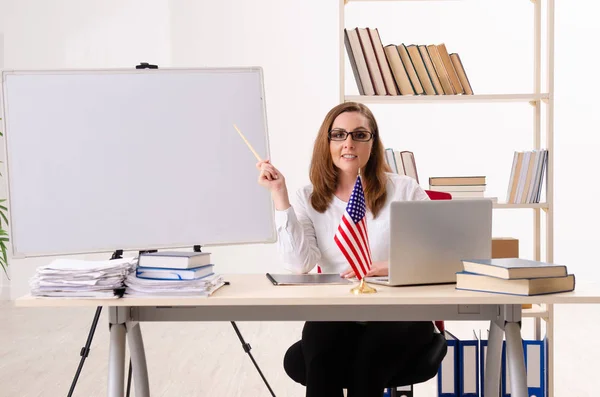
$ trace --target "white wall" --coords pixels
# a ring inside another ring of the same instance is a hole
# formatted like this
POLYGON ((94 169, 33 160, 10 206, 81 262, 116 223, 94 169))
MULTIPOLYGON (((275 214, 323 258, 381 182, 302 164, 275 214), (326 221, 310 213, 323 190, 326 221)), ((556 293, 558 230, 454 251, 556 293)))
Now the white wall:
MULTIPOLYGON (((42 0, 5 0, 0 5, 5 42, 4 50, 4 68, 10 69, 99 68, 133 67, 141 62, 149 62, 168 67, 170 63, 169 3, 159 0, 95 1, 57 0, 50 2, 42 0)), ((11 295, 14 299, 28 291, 28 281, 38 266, 48 259, 10 260, 11 282, 11 295)))
MULTIPOLYGON (((0 300, 6 300, 10 299, 10 281, 4 271, 0 270, 0 300)), ((2 19, 0 17, 0 71, 4 66, 4 39, 2 19)), ((4 183, 0 183, 0 198, 6 198, 6 187, 4 183)), ((4 139, 0 143, 0 161, 4 161, 4 139)), ((4 176, 5 169, 4 167, 1 167, 1 172, 4 176)), ((10 268, 7 271, 8 276, 10 276, 10 268)), ((2 125, 0 121, 0 126, 2 125)), ((1 100, 0 105, 1 107, 1 100)))
MULTIPOLYGON (((325 113, 338 102, 338 1, 311 0, 288 2, 275 0, 169 1, 31 1, 4 1, 5 68, 122 67, 148 60, 165 66, 212 66, 259 65, 264 68, 272 160, 287 177, 290 193, 309 181, 307 174, 314 137, 325 113)), ((555 262, 566 264, 580 282, 599 279, 600 272, 592 259, 600 239, 595 227, 600 220, 593 204, 600 187, 593 179, 597 168, 594 161, 600 141, 597 134, 599 118, 594 95, 600 85, 593 72, 595 39, 600 33, 596 18, 600 5, 581 0, 557 4, 556 15, 555 262)), ((351 4, 347 7, 347 27, 365 26, 378 27, 384 43, 446 43, 450 51, 460 53, 476 93, 530 92, 532 88, 532 2, 509 0, 500 2, 415 2, 351 4)), ((373 106, 386 146, 414 151, 422 184, 426 187, 428 176, 479 174, 488 176, 488 194, 505 199, 513 151, 531 148, 532 111, 528 104, 437 106, 373 106)), ((598 307, 556 307, 556 396, 593 396, 600 387, 599 366, 594 360, 581 360, 591 352, 598 353, 600 345, 591 338, 597 328, 598 307)), ((222 272, 262 272, 279 268, 274 245, 210 248, 222 272)), ((532 257, 532 216, 529 210, 495 210, 494 235, 519 237, 523 257, 532 257)), ((39 261, 12 261, 12 296, 18 296, 27 291, 27 281, 39 261)), ((352 73, 347 72, 346 88, 356 93, 352 73)), ((434 396, 432 382, 420 388, 424 396, 434 396)), ((451 324, 465 333, 470 326, 451 324)), ((530 322, 524 331, 530 334, 530 322)))
MULTIPOLYGON (((336 2, 310 1, 293 2, 276 0, 246 1, 225 0, 219 2, 184 0, 171 1, 172 64, 177 67, 192 66, 242 66, 261 65, 264 69, 268 125, 272 162, 285 174, 289 190, 293 195, 297 189, 308 182, 308 168, 315 134, 326 112, 337 103, 338 98, 335 84, 337 77, 336 46, 336 2), (307 28, 309 22, 318 29, 307 28)), ((280 269, 275 245, 255 245, 210 249, 223 272, 262 272, 280 269)), ((247 167, 255 167, 252 162, 247 167)))

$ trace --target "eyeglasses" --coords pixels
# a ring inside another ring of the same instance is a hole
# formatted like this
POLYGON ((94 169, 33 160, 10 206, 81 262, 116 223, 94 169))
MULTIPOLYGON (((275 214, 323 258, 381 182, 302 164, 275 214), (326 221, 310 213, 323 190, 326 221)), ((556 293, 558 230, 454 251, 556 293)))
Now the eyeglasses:
POLYGON ((329 139, 332 141, 344 141, 347 139, 348 135, 352 135, 352 140, 359 142, 367 142, 371 140, 374 136, 371 132, 364 130, 358 130, 350 132, 346 131, 342 129, 334 129, 329 132, 329 139))

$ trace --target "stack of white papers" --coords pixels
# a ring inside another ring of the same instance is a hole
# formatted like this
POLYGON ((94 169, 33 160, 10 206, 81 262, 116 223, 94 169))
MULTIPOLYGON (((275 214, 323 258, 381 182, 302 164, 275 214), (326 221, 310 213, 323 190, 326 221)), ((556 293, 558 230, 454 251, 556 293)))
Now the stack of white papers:
POLYGON ((128 258, 100 261, 92 261, 69 259, 56 259, 49 264, 37 268, 35 276, 30 280, 31 294, 35 296, 72 297, 107 298, 117 298, 115 290, 124 288, 124 280, 130 273, 134 271, 137 263, 137 258, 128 258))
POLYGON ((225 284, 222 275, 214 274, 201 279, 187 280, 160 280, 137 278, 134 272, 128 276, 125 281, 126 286, 125 295, 146 296, 208 296, 225 284))

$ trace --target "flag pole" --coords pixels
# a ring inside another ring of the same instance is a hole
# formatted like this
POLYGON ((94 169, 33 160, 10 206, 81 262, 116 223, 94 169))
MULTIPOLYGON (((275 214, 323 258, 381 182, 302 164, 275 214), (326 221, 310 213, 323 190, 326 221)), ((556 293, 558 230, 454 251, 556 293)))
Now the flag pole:
MULTIPOLYGON (((366 283, 363 276, 360 281, 359 285, 351 289, 350 292, 356 295, 362 294, 375 293, 378 291, 373 287, 366 283)), ((361 173, 360 167, 358 170, 358 177, 360 177, 361 173)))

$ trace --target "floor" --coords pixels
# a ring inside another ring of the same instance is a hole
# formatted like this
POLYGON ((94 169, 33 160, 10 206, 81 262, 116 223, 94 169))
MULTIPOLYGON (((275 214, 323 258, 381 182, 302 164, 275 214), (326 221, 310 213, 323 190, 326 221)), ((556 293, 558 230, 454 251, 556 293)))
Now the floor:
MULTIPOLYGON (((142 323, 142 332, 145 343, 152 396, 168 397, 195 396, 270 397, 269 392, 247 354, 243 350, 240 342, 230 323, 142 323)), ((16 308, 10 301, 0 301, 0 397, 66 396, 80 359, 79 352, 85 344, 95 310, 83 308, 70 309, 16 308)), ((300 337, 302 323, 237 322, 244 340, 252 346, 251 352, 277 396, 304 396, 304 388, 288 378, 281 365, 286 348, 300 337)), ((73 396, 106 396, 108 340, 107 312, 103 311, 90 351, 73 396)))

